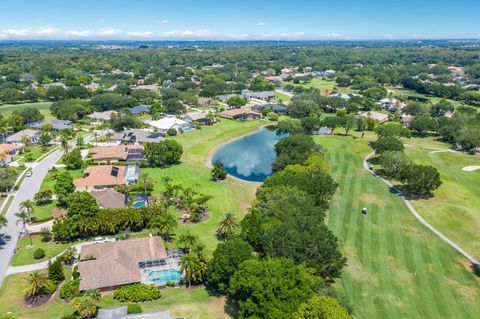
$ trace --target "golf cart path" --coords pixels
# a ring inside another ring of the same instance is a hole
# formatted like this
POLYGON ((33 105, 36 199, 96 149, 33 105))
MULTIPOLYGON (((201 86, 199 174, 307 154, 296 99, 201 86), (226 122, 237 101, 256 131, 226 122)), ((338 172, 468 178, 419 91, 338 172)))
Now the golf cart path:
POLYGON ((449 239, 425 220, 416 210, 411 203, 403 194, 403 193, 390 182, 374 172, 374 171, 369 169, 368 160, 374 156, 375 152, 371 152, 364 157, 363 163, 364 169, 382 181, 394 190, 402 199, 405 203, 407 207, 414 217, 420 222, 434 233, 466 258, 473 264, 480 264, 480 262, 464 250, 458 245, 449 239))

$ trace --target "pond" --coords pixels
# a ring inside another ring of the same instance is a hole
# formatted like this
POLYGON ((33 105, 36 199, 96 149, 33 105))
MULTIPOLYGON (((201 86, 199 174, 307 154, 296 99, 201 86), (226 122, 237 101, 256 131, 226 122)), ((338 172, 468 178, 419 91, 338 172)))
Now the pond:
POLYGON ((256 132, 226 144, 216 151, 212 159, 212 164, 218 161, 223 164, 228 174, 247 181, 262 182, 273 173, 271 165, 276 157, 274 145, 280 140, 288 135, 277 135, 275 126, 267 126, 256 132))

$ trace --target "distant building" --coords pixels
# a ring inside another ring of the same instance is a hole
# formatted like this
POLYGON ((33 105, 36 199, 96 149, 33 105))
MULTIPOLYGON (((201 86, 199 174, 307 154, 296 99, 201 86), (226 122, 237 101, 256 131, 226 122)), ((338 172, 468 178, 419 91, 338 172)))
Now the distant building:
POLYGON ((272 111, 279 114, 283 114, 286 113, 287 110, 285 106, 279 104, 269 103, 267 104, 263 104, 254 106, 254 109, 257 111, 261 112, 265 109, 268 108, 272 109, 272 111))
POLYGON ((124 285, 142 282, 148 284, 165 285, 167 281, 178 281, 182 276, 179 270, 178 255, 166 251, 161 237, 148 237, 144 238, 118 241, 110 241, 103 243, 82 246, 78 266, 78 271, 80 274, 80 291, 85 291, 91 289, 100 289, 100 291, 108 291, 116 289, 124 285), (163 274, 164 270, 170 273, 166 278, 163 274), (174 273, 175 278, 171 278, 174 273))
POLYGON ((212 103, 212 99, 211 98, 203 97, 199 97, 197 101, 197 104, 200 106, 204 106, 202 107, 208 106, 212 103))
POLYGON ((186 114, 185 113, 184 119, 189 122, 195 122, 206 123, 208 120, 205 113, 201 112, 190 112, 186 114))
POLYGON ((159 86, 155 84, 151 84, 153 85, 139 85, 133 88, 137 89, 151 91, 157 91, 159 90, 159 86))
POLYGON ((89 154, 94 161, 131 161, 144 160, 145 158, 143 154, 144 147, 141 145, 120 145, 116 146, 101 146, 95 147, 89 150, 89 154))
POLYGON ((225 95, 221 95, 217 96, 217 99, 222 102, 226 103, 230 98, 235 97, 240 95, 237 94, 229 94, 225 95))
POLYGON ((128 306, 120 306, 122 307, 108 308, 100 308, 97 315, 96 319, 172 319, 169 311, 156 312, 152 313, 128 314, 128 306))
POLYGON ((378 123, 382 123, 387 121, 389 117, 387 116, 389 115, 373 111, 367 111, 369 112, 364 112, 359 114, 357 117, 366 118, 370 118, 368 117, 375 119, 378 123))
POLYGON ((176 131, 185 130, 191 127, 190 124, 183 120, 173 117, 167 117, 162 119, 154 121, 148 121, 147 123, 152 127, 158 129, 158 131, 162 133, 166 133, 169 129, 175 129, 176 131))
POLYGON ((138 129, 131 129, 133 130, 128 130, 118 133, 114 133, 110 140, 125 144, 146 143, 150 142, 157 143, 164 139, 163 135, 160 133, 154 132, 138 129))
POLYGON ((28 138, 32 144, 37 144, 39 140, 40 132, 36 130, 29 129, 25 129, 15 133, 11 135, 6 138, 7 143, 9 143, 19 145, 24 145, 23 142, 24 137, 28 138))
POLYGON ((0 166, 4 166, 12 162, 12 158, 13 156, 18 154, 19 152, 19 146, 12 144, 0 144, 0 166))
POLYGON ((86 116, 94 120, 101 121, 110 121, 113 117, 113 116, 117 114, 117 112, 115 111, 106 111, 102 112, 94 112, 86 116))
POLYGON ((32 128, 38 129, 42 128, 43 125, 47 124, 52 125, 53 132, 54 131, 58 131, 66 129, 73 129, 73 124, 72 122, 68 120, 64 120, 53 118, 54 119, 49 119, 41 121, 39 121, 27 124, 26 126, 32 128))
POLYGON ((129 112, 133 115, 149 114, 151 112, 150 107, 143 105, 137 105, 137 106, 130 108, 129 112))
POLYGON ((328 96, 331 97, 338 97, 344 99, 344 100, 348 100, 355 96, 356 95, 352 93, 348 93, 336 92, 337 93, 333 93, 328 96))
POLYGON ((110 188, 99 190, 93 190, 90 192, 93 197, 95 197, 97 203, 100 208, 105 209, 109 209, 122 208, 126 207, 126 197, 125 195, 114 190, 110 188))
POLYGON ((230 109, 219 113, 220 116, 223 117, 238 120, 252 120, 257 119, 262 117, 261 113, 246 109, 230 109))
POLYGON ((243 98, 250 99, 260 100, 263 101, 267 101, 271 99, 276 98, 276 94, 275 92, 267 91, 259 92, 255 92, 248 90, 242 90, 241 94, 243 98))
POLYGON ((125 166, 103 165, 99 165, 95 166, 90 166, 84 170, 84 177, 73 181, 77 191, 89 191, 99 189, 112 188, 116 186, 128 184, 136 182, 138 179, 138 166, 125 166))

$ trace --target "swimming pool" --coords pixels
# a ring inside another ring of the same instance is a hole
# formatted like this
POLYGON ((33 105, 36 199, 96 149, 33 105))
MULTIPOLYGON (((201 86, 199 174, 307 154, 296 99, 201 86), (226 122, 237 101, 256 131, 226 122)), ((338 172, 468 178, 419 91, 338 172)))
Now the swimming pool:
POLYGON ((143 201, 137 201, 139 202, 135 202, 133 205, 134 208, 138 208, 143 207, 145 206, 145 202, 143 201))
POLYGON ((150 271, 147 275, 147 279, 146 277, 147 282, 152 284, 159 285, 164 285, 168 282, 179 282, 182 277, 182 273, 178 271, 173 269, 168 269, 166 270, 158 270, 150 271))

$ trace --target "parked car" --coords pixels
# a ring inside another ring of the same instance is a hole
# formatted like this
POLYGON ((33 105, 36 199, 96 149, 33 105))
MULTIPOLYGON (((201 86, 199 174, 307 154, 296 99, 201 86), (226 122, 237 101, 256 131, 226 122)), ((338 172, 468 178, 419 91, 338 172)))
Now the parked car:
POLYGON ((107 242, 107 239, 102 237, 98 237, 94 239, 94 243, 96 244, 100 243, 104 243, 107 242))
POLYGON ((27 177, 31 177, 33 175, 33 171, 31 170, 29 170, 27 171, 25 176, 27 177))

